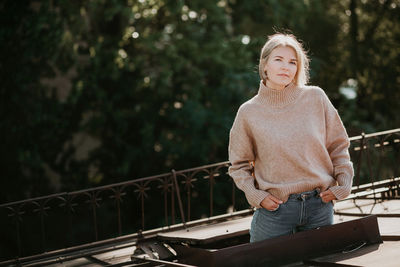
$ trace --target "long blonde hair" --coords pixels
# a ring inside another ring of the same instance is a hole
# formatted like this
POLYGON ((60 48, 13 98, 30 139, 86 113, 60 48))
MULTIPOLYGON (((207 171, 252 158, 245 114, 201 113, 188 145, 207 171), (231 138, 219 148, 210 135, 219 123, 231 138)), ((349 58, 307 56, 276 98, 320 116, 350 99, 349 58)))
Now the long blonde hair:
POLYGON ((303 86, 307 84, 309 79, 309 59, 302 45, 293 34, 276 33, 268 37, 268 39, 261 51, 259 63, 259 73, 260 77, 264 82, 267 78, 267 74, 264 72, 264 68, 272 51, 279 46, 285 46, 293 48, 296 54, 297 58, 297 71, 295 76, 293 80, 293 83, 298 86, 303 86))

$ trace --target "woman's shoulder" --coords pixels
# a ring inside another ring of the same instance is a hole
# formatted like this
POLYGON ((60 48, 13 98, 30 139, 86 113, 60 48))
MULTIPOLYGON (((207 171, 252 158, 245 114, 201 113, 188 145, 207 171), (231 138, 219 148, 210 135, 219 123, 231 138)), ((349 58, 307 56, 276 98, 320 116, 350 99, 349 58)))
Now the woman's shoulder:
POLYGON ((327 96, 325 92, 321 87, 313 85, 307 85, 300 87, 304 90, 303 91, 307 96, 321 98, 327 98, 327 96))
POLYGON ((301 87, 304 91, 309 93, 312 94, 325 94, 324 90, 320 87, 315 85, 305 85, 301 87))
POLYGON ((256 98, 256 96, 253 97, 245 102, 241 104, 238 110, 238 113, 250 113, 256 111, 258 107, 257 107, 259 104, 256 98))

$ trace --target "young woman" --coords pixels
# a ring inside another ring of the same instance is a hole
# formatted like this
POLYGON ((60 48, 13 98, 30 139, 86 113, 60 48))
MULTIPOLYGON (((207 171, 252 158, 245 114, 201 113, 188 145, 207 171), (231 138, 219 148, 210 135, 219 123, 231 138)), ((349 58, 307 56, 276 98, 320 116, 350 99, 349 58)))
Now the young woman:
POLYGON ((293 35, 277 33, 269 37, 261 52, 259 64, 260 84, 257 95, 240 106, 230 132, 229 151, 229 158, 231 165, 228 171, 238 188, 244 192, 249 203, 256 208, 251 225, 249 241, 253 242, 332 224, 333 220, 333 205, 332 200, 345 198, 350 194, 354 172, 348 151, 350 143, 344 126, 336 110, 322 89, 315 86, 307 86, 309 61, 302 46, 293 35))

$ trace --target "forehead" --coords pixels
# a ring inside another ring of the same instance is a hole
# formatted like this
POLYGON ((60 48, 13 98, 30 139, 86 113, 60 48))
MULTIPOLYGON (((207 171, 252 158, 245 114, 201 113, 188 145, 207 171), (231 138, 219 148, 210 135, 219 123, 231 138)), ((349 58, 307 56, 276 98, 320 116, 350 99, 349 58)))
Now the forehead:
POLYGON ((288 46, 279 46, 272 50, 272 51, 270 56, 273 57, 278 56, 287 58, 296 59, 297 57, 296 52, 292 47, 288 46))

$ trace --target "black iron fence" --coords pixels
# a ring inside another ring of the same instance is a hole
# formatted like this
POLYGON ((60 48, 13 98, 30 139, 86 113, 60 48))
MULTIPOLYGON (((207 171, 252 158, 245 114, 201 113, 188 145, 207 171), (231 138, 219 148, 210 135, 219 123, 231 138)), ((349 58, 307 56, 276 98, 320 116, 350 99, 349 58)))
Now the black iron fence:
MULTIPOLYGON (((237 189, 227 173, 229 161, 179 171, 173 170, 167 173, 89 189, 34 198, 0 205, 0 263, 3 261, 89 243, 93 244, 102 240, 117 240, 127 236, 138 238, 147 230, 164 231, 177 224, 182 228, 187 223, 216 216, 226 217, 235 215, 237 211, 249 211, 249 207, 242 193, 237 189)), ((350 152, 355 171, 354 185, 360 188, 360 185, 399 177, 400 153, 400 128, 388 131, 352 137, 350 152)), ((398 197, 399 192, 398 178, 395 187, 386 197, 398 197)))

